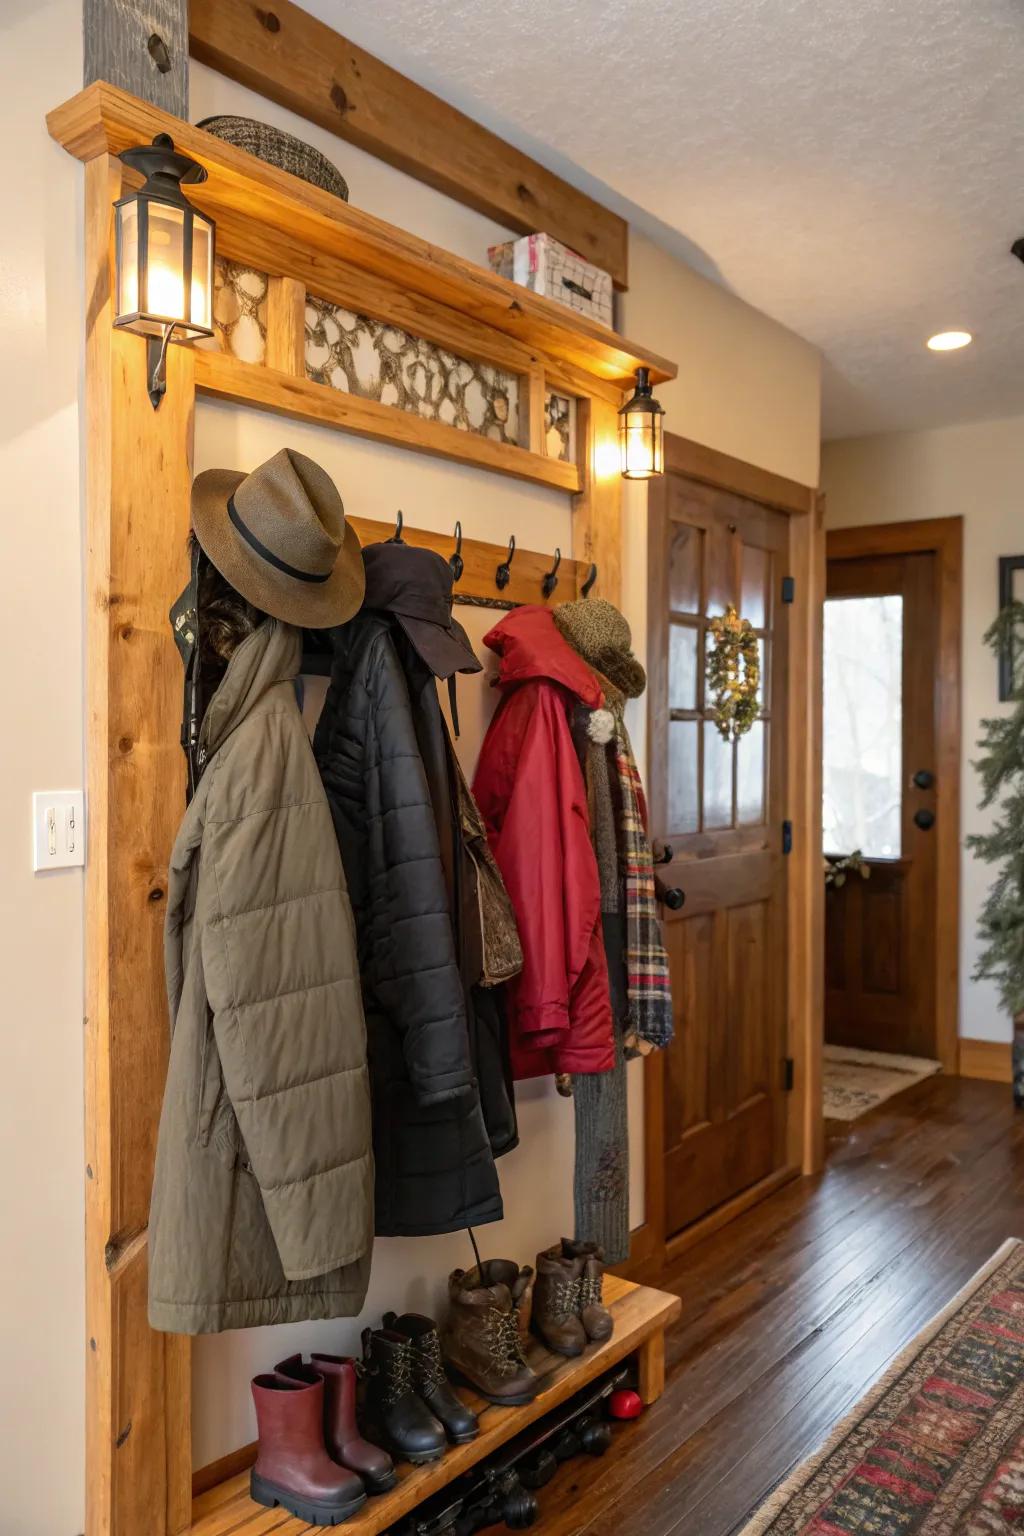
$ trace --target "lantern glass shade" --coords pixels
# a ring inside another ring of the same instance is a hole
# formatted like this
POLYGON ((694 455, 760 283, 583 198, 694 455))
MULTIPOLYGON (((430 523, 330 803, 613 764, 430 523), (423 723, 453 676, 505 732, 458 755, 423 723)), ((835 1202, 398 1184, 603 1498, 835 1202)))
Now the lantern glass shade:
POLYGON ((647 368, 637 369, 637 386, 633 395, 619 411, 620 466, 623 477, 631 479, 646 479, 664 473, 663 407, 652 395, 647 368))
POLYGON ((212 311, 215 234, 213 221, 192 207, 181 186, 205 180, 205 170, 190 158, 175 151, 169 136, 159 134, 152 144, 123 152, 121 159, 148 178, 139 191, 126 195, 115 204, 116 223, 117 297, 116 325, 146 336, 184 341, 212 334, 212 311))
POLYGON ((172 325, 177 341, 212 335, 213 250, 213 223, 193 209, 141 196, 128 198, 117 204, 118 311, 115 324, 141 334, 159 336, 172 325))

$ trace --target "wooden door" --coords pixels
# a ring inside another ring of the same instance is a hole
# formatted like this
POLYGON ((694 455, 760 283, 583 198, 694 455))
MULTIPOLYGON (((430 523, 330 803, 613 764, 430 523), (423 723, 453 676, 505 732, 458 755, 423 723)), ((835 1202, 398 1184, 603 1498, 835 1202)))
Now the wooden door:
POLYGON ((936 1055, 935 964, 937 902, 936 687, 937 601, 935 553, 921 552, 828 561, 824 654, 824 852, 831 859, 857 851, 864 855, 867 879, 851 870, 841 886, 831 885, 826 896, 826 1040, 833 1044, 930 1057, 936 1055))
POLYGON ((655 847, 670 856, 657 873, 666 890, 683 892, 682 907, 663 906, 662 917, 672 976, 678 1038, 667 1053, 663 1080, 665 1232, 668 1237, 779 1169, 785 1160, 786 870, 784 857, 787 609, 782 600, 789 532, 787 517, 751 501, 671 472, 651 485, 649 778, 655 847), (762 657, 762 711, 752 730, 737 742, 723 740, 713 719, 705 675, 708 621, 731 604, 757 629, 762 657))

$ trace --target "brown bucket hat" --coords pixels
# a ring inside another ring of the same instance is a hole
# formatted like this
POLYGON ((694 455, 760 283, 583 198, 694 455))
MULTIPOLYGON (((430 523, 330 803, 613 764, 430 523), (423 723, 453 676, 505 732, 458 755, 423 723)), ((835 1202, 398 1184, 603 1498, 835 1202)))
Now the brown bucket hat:
POLYGON ((346 523, 342 500, 329 474, 309 458, 286 447, 250 473, 220 469, 205 470, 195 478, 192 490, 192 523, 199 544, 219 572, 249 602, 279 620, 302 628, 329 628, 347 621, 361 606, 366 582, 361 551, 354 529, 346 523))

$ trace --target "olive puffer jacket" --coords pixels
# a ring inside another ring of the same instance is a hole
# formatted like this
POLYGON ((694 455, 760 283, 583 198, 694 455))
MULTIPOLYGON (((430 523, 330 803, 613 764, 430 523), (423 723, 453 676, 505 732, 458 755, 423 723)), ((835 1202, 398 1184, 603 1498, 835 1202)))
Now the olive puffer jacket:
POLYGON ((150 1217, 149 1316, 154 1329, 190 1333, 359 1314, 365 1298, 372 1242, 373 1175, 366 1045, 351 910, 329 810, 293 689, 302 654, 299 631, 268 619, 238 647, 204 717, 200 738, 208 763, 178 834, 171 860, 165 947, 172 1036, 150 1217))
POLYGON ((436 820, 418 738, 416 709, 430 701, 438 709, 434 677, 422 668, 423 699, 413 699, 386 616, 366 610, 330 634, 334 655, 329 691, 316 729, 314 749, 332 811, 355 916, 370 1062, 376 1183, 376 1231, 378 1235, 430 1235, 501 1219, 502 1205, 471 1058, 467 1018, 436 820))

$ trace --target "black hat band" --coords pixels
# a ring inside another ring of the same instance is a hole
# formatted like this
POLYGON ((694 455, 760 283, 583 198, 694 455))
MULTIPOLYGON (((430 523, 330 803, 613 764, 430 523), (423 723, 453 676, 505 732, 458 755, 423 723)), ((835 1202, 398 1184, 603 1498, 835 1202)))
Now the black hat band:
POLYGON ((233 496, 229 496, 227 503, 228 515, 232 524, 255 553, 285 575, 306 583, 321 584, 328 581, 332 573, 310 573, 294 567, 279 557, 260 540, 244 522, 235 505, 233 496))

